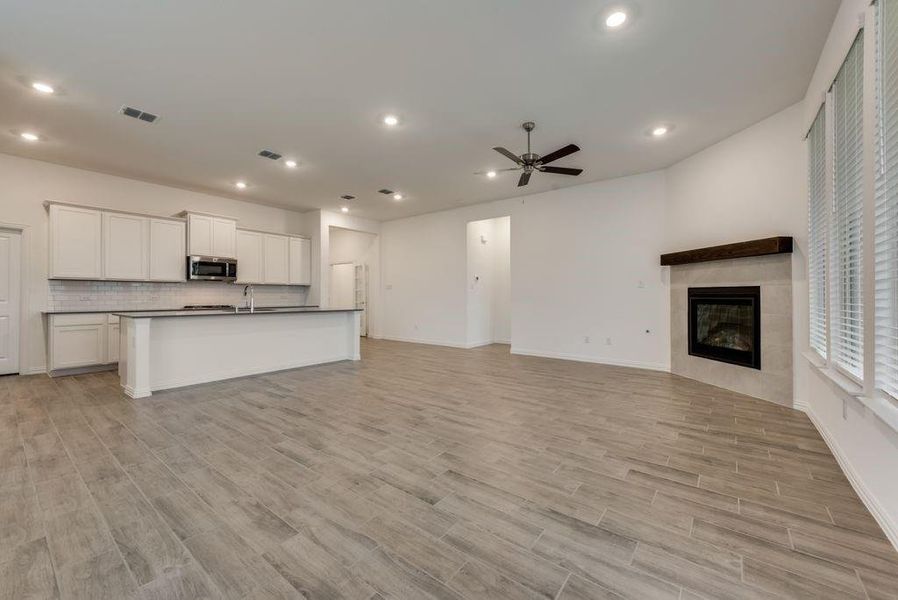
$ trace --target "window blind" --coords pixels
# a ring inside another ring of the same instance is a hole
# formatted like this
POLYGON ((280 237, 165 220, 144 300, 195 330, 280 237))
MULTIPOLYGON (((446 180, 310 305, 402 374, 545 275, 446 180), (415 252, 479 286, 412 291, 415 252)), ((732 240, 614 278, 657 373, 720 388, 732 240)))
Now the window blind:
POLYGON ((833 84, 834 188, 831 222, 831 273, 830 277, 831 303, 830 321, 831 331, 831 361, 840 368, 859 379, 863 378, 863 292, 862 253, 863 181, 862 158, 863 61, 864 47, 862 31, 855 40, 833 84))
POLYGON ((825 359, 827 355, 826 318, 827 224, 828 208, 826 200, 825 121, 825 110, 821 108, 807 137, 808 149, 809 231, 808 260, 809 264, 809 313, 810 319, 809 346, 825 359))
POLYGON ((898 399, 898 0, 880 0, 877 9, 877 47, 876 86, 877 94, 875 212, 874 253, 875 285, 875 386, 898 399))

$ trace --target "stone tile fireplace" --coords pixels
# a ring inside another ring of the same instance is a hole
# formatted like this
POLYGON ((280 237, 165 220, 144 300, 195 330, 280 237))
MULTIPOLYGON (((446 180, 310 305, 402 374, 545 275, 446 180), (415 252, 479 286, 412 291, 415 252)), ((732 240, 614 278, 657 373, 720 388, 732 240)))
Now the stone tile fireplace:
MULTIPOLYGON (((789 240, 788 249, 781 248, 773 253, 719 259, 709 258, 714 253, 703 255, 698 261, 670 262, 671 324, 671 369, 672 373, 787 406, 793 404, 792 361, 792 295, 791 238, 771 238, 789 240)), ((712 248, 689 252, 705 252, 712 248)))

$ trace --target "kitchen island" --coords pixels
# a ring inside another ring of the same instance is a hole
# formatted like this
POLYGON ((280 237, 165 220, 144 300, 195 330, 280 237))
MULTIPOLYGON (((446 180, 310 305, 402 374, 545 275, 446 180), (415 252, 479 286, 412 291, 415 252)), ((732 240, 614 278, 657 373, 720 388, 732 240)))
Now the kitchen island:
POLYGON ((119 368, 120 382, 126 394, 133 398, 148 397, 155 391, 336 361, 360 359, 360 313, 358 309, 282 308, 196 311, 176 310, 113 313, 121 319, 119 368))

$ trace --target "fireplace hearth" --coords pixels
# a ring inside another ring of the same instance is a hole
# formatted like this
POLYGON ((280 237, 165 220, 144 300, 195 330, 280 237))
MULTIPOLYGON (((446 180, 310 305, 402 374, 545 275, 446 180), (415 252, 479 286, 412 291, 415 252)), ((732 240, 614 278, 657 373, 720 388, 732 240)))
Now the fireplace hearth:
POLYGON ((688 354, 695 356, 761 370, 760 290, 759 286, 743 287, 714 287, 688 288, 688 354))

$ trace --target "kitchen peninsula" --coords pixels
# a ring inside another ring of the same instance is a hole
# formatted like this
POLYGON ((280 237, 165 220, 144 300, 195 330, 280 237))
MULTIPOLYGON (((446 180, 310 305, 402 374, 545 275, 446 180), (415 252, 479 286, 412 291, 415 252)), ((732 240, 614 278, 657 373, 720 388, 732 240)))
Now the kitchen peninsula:
POLYGON ((336 361, 360 359, 359 329, 361 316, 357 309, 310 308, 291 308, 242 309, 211 311, 149 311, 113 313, 120 318, 121 340, 119 366, 120 382, 126 394, 133 398, 148 397, 155 391, 336 361))

